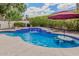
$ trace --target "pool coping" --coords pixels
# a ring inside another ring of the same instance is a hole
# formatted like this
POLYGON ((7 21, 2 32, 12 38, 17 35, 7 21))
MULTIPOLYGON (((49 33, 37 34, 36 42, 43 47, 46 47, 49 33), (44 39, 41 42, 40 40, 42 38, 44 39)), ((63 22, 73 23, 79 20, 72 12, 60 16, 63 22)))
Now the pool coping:
POLYGON ((71 33, 65 33, 65 34, 62 32, 55 32, 49 28, 41 28, 47 31, 48 32, 58 34, 63 34, 63 35, 71 37, 79 40, 79 35, 77 34, 78 35, 71 33))
POLYGON ((57 30, 57 32, 50 29, 51 28, 41 27, 25 27, 21 28, 11 29, 4 30, 0 30, 0 32, 12 32, 23 29, 34 28, 39 28, 46 31, 47 32, 52 33, 53 35, 53 33, 57 34, 61 34, 74 38, 78 39, 79 41, 79 35, 77 34, 70 33, 66 33, 64 34, 64 33, 59 31, 59 33, 57 30))

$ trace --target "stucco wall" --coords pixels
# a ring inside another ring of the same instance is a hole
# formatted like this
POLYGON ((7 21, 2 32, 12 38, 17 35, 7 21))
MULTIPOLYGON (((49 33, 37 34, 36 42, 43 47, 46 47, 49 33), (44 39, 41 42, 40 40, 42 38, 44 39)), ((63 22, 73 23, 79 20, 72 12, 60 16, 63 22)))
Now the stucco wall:
MULTIPOLYGON (((0 29, 2 29, 9 28, 8 23, 8 21, 0 21, 0 29)), ((10 27, 13 27, 13 24, 16 22, 22 22, 27 24, 28 23, 30 22, 28 21, 10 21, 10 27)))

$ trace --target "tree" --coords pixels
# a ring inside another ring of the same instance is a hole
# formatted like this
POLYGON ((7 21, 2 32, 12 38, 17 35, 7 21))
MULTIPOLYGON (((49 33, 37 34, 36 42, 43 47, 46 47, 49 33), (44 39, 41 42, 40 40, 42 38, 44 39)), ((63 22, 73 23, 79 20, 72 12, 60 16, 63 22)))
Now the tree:
POLYGON ((21 18, 22 18, 22 14, 25 10, 25 5, 23 4, 19 4, 21 3, 15 4, 16 3, 12 4, 8 4, 7 7, 8 7, 7 11, 6 15, 7 13, 7 17, 5 18, 7 18, 9 22, 8 23, 10 29, 10 21, 13 20, 17 20, 21 18))
POLYGON ((13 20, 17 20, 21 18, 22 18, 23 14, 24 10, 25 12, 26 6, 26 5, 22 3, 7 3, 5 4, 0 4, 0 8, 1 6, 0 10, 0 14, 3 15, 5 14, 5 16, 8 22, 9 27, 10 29, 10 21, 13 20))
POLYGON ((6 5, 7 4, 0 4, 0 15, 2 18, 5 17, 7 8, 6 5))
POLYGON ((14 10, 10 10, 7 12, 7 16, 6 17, 8 21, 9 29, 10 27, 10 21, 17 20, 21 19, 22 17, 21 13, 17 12, 19 11, 14 10))

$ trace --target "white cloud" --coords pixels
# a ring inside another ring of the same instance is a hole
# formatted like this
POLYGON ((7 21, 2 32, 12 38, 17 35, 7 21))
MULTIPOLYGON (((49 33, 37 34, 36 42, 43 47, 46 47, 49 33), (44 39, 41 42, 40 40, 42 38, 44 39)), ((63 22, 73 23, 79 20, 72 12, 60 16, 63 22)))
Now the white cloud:
POLYGON ((27 9, 25 13, 26 14, 30 17, 40 16, 44 15, 48 15, 56 11, 50 9, 49 6, 53 4, 45 4, 44 6, 40 7, 31 7, 27 8, 27 9))
MULTIPOLYGON (((31 7, 27 8, 26 13, 25 11, 25 15, 28 15, 30 17, 40 16, 44 15, 48 15, 57 11, 53 10, 52 10, 48 7, 51 6, 56 5, 56 2, 55 4, 53 3, 46 3, 41 7, 31 7)), ((61 3, 60 5, 59 3, 57 7, 59 11, 72 9, 73 8, 76 6, 75 3, 69 4, 71 3, 61 3)))
POLYGON ((40 8, 44 10, 47 9, 48 9, 49 6, 52 6, 57 4, 51 3, 46 3, 46 5, 45 3, 43 7, 40 8))
POLYGON ((65 10, 72 9, 77 5, 74 3, 70 3, 72 4, 68 3, 62 3, 64 4, 60 4, 56 7, 60 10, 65 10))

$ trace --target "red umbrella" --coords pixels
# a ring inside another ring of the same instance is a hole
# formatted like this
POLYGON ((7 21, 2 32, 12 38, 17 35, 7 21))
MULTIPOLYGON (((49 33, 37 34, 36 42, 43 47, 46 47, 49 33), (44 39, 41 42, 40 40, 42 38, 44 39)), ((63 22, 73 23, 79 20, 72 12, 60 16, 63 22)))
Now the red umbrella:
POLYGON ((79 18, 79 14, 58 14, 60 15, 49 16, 48 19, 51 19, 56 20, 54 19, 60 20, 58 19, 64 20, 76 18, 79 18))
MULTIPOLYGON (((74 18, 79 18, 79 14, 73 14, 75 13, 71 14, 61 14, 50 16, 48 16, 48 19, 57 20, 66 20, 70 19, 70 20, 74 18)), ((65 31, 64 29, 64 33, 65 35, 65 31)))

